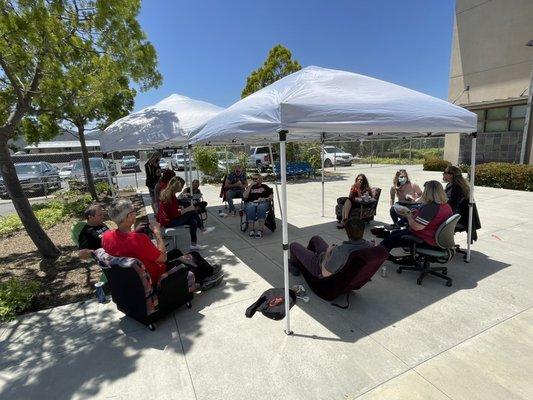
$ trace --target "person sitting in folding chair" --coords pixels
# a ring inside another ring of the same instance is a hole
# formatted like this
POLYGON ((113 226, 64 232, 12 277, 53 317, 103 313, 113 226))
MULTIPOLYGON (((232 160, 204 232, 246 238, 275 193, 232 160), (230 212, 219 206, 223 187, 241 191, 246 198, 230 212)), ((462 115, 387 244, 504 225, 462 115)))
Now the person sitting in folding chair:
POLYGON ((204 222, 207 218, 207 213, 206 208, 208 203, 203 200, 203 195, 199 188, 200 185, 199 180, 196 179, 192 181, 192 187, 187 187, 182 191, 178 197, 178 201, 180 205, 185 208, 193 205, 204 222))
POLYGON ((236 215, 236 210, 233 201, 234 198, 242 198, 244 190, 248 186, 247 178, 242 166, 236 165, 233 173, 229 174, 227 178, 224 183, 224 192, 225 199, 228 203, 229 211, 230 214, 236 215))
POLYGON ((248 185, 244 191, 243 196, 245 203, 244 207, 246 215, 246 220, 247 224, 252 226, 249 232, 250 237, 262 238, 264 224, 267 214, 271 206, 271 202, 273 197, 273 189, 262 183, 262 177, 259 173, 252 176, 252 182, 248 185))
POLYGON ((79 258, 83 259, 87 259, 91 257, 93 251, 101 247, 101 241, 102 235, 110 228, 102 222, 104 213, 100 204, 91 204, 85 210, 84 215, 87 221, 81 221, 75 224, 72 229, 72 239, 78 246, 79 251, 78 254, 79 258))

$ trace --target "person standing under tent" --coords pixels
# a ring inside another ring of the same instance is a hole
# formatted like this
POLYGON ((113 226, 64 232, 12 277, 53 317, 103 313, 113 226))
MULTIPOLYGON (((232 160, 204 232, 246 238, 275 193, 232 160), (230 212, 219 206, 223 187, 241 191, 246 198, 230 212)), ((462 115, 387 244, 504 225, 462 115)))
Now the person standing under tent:
POLYGON ((146 185, 149 191, 153 209, 156 214, 158 210, 158 205, 155 198, 155 187, 161 175, 161 168, 159 163, 161 156, 158 152, 154 152, 145 164, 146 181, 146 185))

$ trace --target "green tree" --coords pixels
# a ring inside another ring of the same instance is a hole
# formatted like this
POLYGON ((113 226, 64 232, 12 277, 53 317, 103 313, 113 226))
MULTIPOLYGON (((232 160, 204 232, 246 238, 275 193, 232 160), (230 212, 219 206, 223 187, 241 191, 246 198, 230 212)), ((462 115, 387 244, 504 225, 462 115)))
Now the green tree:
POLYGON ((279 44, 271 49, 263 65, 259 68, 251 73, 247 80, 246 85, 241 94, 241 99, 271 84, 284 77, 301 69, 301 66, 298 61, 292 59, 292 55, 289 49, 279 44))
MULTIPOLYGON (((140 9, 140 0, 0 0, 0 168, 5 185, 23 225, 42 256, 48 259, 58 258, 60 252, 40 226, 20 185, 9 151, 7 141, 21 133, 25 135, 28 142, 37 142, 57 135, 64 112, 68 108, 73 82, 82 75, 72 72, 81 60, 97 57, 111 60, 122 73, 123 78, 139 84, 141 90, 157 85, 162 77, 156 72, 146 76, 147 68, 155 71, 156 59, 155 49, 147 40, 136 18, 140 9)), ((94 75, 101 75, 99 69, 94 75)), ((90 75, 93 71, 83 71, 90 75)))

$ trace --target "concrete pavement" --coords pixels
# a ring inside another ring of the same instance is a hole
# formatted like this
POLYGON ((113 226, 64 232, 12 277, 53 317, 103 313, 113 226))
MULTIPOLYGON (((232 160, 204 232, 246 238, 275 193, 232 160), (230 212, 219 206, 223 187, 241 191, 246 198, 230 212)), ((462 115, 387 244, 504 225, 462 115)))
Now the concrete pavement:
MULTIPOLYGON (((239 232, 239 217, 218 218, 218 187, 206 186, 203 191, 210 206, 208 224, 217 227, 213 233, 200 237, 202 243, 210 245, 206 258, 223 264, 226 276, 222 286, 195 296, 192 309, 182 308, 160 322, 155 333, 122 316, 111 303, 103 305, 90 301, 27 315, 12 323, 0 325, 0 399, 74 399, 89 398, 146 399, 470 399, 533 399, 533 374, 530 367, 533 350, 533 276, 530 272, 531 257, 529 248, 533 229, 532 193, 476 187, 476 198, 482 224, 471 262, 467 265, 458 255, 449 265, 449 275, 455 280, 451 289, 429 276, 421 286, 416 285, 416 273, 396 274, 394 266, 389 263, 387 277, 376 276, 353 296, 349 310, 340 310, 310 293, 310 303, 299 302, 291 311, 293 336, 284 335, 284 321, 274 322, 259 315, 246 319, 243 312, 267 287, 282 287, 281 229, 254 240, 239 232)), ((383 187, 376 224, 389 223, 387 194, 396 166, 356 167, 339 169, 340 174, 326 183, 326 217, 321 217, 320 180, 289 184, 289 238, 304 243, 314 234, 320 234, 329 241, 341 241, 344 234, 335 228, 333 210, 336 198, 347 193, 356 172, 365 172, 373 186, 383 187)), ((419 183, 429 179, 440 179, 442 174, 422 171, 420 166, 407 166, 413 179, 419 183)), ((183 249, 189 243, 185 230, 180 242, 183 249)), ((291 277, 291 284, 305 283, 301 277, 291 277)), ((464 244, 467 236, 459 233, 457 243, 464 244)))

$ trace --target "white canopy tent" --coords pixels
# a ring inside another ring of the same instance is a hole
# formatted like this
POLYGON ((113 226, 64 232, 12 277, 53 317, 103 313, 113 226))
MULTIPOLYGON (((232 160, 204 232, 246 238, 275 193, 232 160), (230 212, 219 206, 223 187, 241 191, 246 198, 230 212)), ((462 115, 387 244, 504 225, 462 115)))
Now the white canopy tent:
MULTIPOLYGON (((477 123, 476 114, 442 100, 390 83, 354 73, 311 66, 288 76, 239 101, 210 120, 200 132, 192 139, 190 143, 219 144, 268 144, 280 141, 281 202, 285 297, 289 297, 287 206, 286 183, 286 158, 285 149, 286 141, 321 141, 367 139, 390 137, 401 137, 451 132, 473 134, 468 249, 468 260, 470 256, 470 242, 475 166, 475 134, 477 123)), ((289 307, 286 301, 286 333, 291 333, 289 307)))
POLYGON ((100 146, 103 152, 111 152, 123 150, 132 150, 162 148, 172 146, 183 146, 187 149, 189 138, 199 131, 209 119, 220 113, 224 109, 213 104, 176 94, 172 94, 154 105, 133 113, 116 121, 105 129, 100 141, 100 146))

